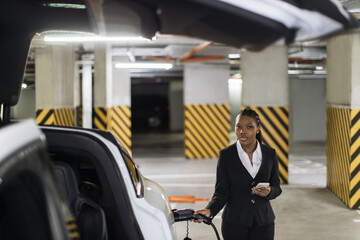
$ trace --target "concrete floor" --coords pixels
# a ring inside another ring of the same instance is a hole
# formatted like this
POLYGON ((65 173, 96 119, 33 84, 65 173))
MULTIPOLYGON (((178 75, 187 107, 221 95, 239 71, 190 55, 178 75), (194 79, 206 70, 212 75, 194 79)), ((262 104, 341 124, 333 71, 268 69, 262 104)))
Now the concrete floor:
MULTIPOLYGON (((326 240, 351 240, 360 239, 360 211, 350 210, 330 191, 326 187, 326 160, 325 143, 298 143, 290 146, 289 167, 289 185, 282 185, 283 192, 281 196, 271 202, 276 215, 276 221, 275 240, 281 240, 326 240)), ((183 134, 177 134, 166 135, 160 134, 148 134, 146 135, 134 135, 133 141, 134 145, 133 150, 134 161, 138 164, 143 175, 157 182, 163 186, 168 196, 187 195, 193 195, 200 198, 210 198, 214 190, 215 176, 217 159, 193 160, 186 160, 183 156, 183 134)), ((208 240, 217 239, 211 227, 205 224, 189 223, 189 237, 195 240, 208 240)), ((196 203, 171 203, 172 208, 182 209, 186 208, 199 209, 205 207, 206 201, 196 203)), ((186 222, 176 223, 178 239, 184 239, 186 232, 186 222)), ((221 212, 213 220, 220 234, 221 228, 221 212)))

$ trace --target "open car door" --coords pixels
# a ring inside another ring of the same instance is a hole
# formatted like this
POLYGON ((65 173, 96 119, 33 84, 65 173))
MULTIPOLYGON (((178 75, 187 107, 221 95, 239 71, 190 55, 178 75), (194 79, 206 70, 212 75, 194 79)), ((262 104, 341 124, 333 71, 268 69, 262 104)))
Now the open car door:
POLYGON ((68 30, 93 32, 104 35, 139 35, 149 38, 153 37, 156 33, 180 35, 194 37, 221 43, 239 48, 258 51, 274 43, 289 44, 295 41, 302 41, 322 38, 341 31, 357 27, 357 21, 335 0, 181 0, 39 0, 1 0, 0 5, 0 76, 0 104, 7 106, 12 106, 16 104, 19 98, 28 49, 32 38, 34 34, 48 30, 68 30))
POLYGON ((357 22, 343 7, 340 3, 335 0, 253 0, 106 0, 99 4, 94 0, 88 0, 88 8, 90 15, 94 21, 96 29, 100 34, 109 34, 124 30, 116 26, 128 26, 125 30, 129 30, 137 29, 139 34, 150 39, 157 31, 164 34, 170 34, 194 37, 221 43, 240 48, 258 51, 279 40, 284 44, 289 44, 295 41, 302 41, 322 38, 346 29, 357 27, 357 22))

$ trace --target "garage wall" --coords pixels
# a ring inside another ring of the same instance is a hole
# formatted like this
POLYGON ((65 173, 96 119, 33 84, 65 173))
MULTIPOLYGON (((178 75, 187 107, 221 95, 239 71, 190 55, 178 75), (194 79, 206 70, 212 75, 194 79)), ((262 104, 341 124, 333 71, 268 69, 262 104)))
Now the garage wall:
POLYGON ((17 105, 11 108, 11 118, 14 119, 19 120, 17 119, 35 118, 35 89, 22 89, 22 92, 21 92, 19 101, 17 105))
POLYGON ((290 123, 290 134, 292 142, 307 141, 326 141, 326 82, 325 78, 321 79, 308 79, 290 78, 290 123))

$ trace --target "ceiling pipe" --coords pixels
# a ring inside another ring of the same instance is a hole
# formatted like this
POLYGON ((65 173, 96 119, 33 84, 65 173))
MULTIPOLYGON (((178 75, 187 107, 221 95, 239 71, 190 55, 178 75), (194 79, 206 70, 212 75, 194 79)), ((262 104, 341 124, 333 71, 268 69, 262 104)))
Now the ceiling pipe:
POLYGON ((197 53, 204 49, 213 44, 213 42, 211 41, 207 41, 199 45, 193 49, 186 53, 181 57, 179 59, 180 62, 184 62, 190 58, 197 53))

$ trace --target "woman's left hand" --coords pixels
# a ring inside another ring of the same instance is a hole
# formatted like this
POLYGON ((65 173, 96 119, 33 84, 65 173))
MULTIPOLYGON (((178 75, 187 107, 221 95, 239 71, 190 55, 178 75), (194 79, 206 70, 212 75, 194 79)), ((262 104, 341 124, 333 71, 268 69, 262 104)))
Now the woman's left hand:
POLYGON ((264 197, 267 197, 269 194, 271 190, 270 186, 266 187, 254 187, 252 188, 252 192, 257 195, 264 197))

